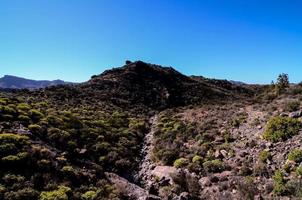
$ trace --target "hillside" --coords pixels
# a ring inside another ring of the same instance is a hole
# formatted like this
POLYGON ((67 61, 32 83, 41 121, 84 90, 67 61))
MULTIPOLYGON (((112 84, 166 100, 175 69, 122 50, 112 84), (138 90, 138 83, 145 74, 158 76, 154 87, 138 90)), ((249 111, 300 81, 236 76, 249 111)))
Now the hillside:
POLYGON ((164 67, 137 61, 93 76, 88 82, 74 85, 59 85, 32 91, 25 90, 0 91, 0 199, 11 200, 37 200, 69 199, 89 200, 93 199, 102 200, 151 200, 248 199, 256 199, 301 198, 301 186, 300 182, 302 158, 301 142, 301 113, 302 85, 288 85, 284 74, 276 85, 256 85, 240 84, 224 80, 208 79, 201 76, 186 76, 169 67, 164 67))
POLYGON ((169 67, 163 67, 156 65, 145 63, 141 61, 137 61, 118 68, 106 71, 99 75, 95 75, 88 81, 84 83, 72 86, 60 86, 54 87, 41 91, 36 91, 33 95, 42 96, 46 95, 49 98, 59 102, 68 101, 69 105, 74 104, 90 102, 97 104, 112 104, 122 109, 131 110, 139 110, 140 112, 156 110, 162 110, 168 108, 190 105, 205 104, 212 103, 236 99, 245 98, 253 95, 253 91, 247 87, 234 85, 231 82, 220 80, 211 81, 207 79, 198 79, 186 76, 169 67))
POLYGON ((70 84, 70 83, 62 81, 63 80, 56 80, 52 81, 42 80, 36 81, 38 80, 32 80, 10 75, 5 75, 4 77, 0 78, 0 88, 9 89, 36 89, 43 88, 51 86, 59 85, 70 84))

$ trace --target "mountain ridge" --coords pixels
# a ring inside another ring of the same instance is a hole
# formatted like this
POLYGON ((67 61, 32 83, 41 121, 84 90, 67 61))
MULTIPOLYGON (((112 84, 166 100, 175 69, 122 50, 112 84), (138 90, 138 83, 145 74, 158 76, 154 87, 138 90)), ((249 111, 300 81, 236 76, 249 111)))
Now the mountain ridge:
POLYGON ((66 82, 62 80, 59 79, 55 80, 34 80, 17 76, 11 75, 5 75, 1 78, 0 79, 0 88, 9 89, 37 89, 52 86, 66 84, 71 84, 70 82, 66 82))
POLYGON ((182 74, 171 67, 164 67, 139 61, 128 63, 121 67, 107 70, 100 74, 92 76, 89 81, 75 85, 62 85, 49 88, 44 92, 54 97, 63 96, 56 94, 64 90, 64 95, 68 98, 68 102, 90 101, 111 103, 121 108, 137 108, 161 110, 174 107, 213 102, 230 100, 236 98, 244 98, 253 94, 252 90, 246 87, 235 85, 230 82, 222 80, 210 81, 210 79, 196 79, 182 74))

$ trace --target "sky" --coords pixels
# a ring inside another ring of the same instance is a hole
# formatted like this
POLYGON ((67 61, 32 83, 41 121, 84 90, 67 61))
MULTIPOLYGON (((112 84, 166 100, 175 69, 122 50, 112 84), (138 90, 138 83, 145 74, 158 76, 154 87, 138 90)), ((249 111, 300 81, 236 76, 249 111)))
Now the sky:
POLYGON ((288 73, 291 82, 302 82, 302 1, 298 0, 0 0, 0 77, 6 74, 41 80, 63 79, 67 81, 80 82, 88 80, 92 75, 101 73, 106 69, 122 66, 126 60, 140 60, 151 63, 170 66, 187 75, 200 75, 211 78, 227 79, 241 81, 249 83, 269 83, 276 78, 279 73, 288 73))

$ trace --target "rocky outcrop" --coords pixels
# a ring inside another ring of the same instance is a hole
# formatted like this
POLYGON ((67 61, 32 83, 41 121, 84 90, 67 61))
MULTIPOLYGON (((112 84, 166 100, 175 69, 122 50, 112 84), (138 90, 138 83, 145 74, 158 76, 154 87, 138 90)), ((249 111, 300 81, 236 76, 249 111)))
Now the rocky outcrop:
POLYGON ((137 200, 160 200, 160 198, 154 195, 150 195, 148 191, 130 182, 124 178, 121 177, 113 173, 105 173, 106 177, 110 182, 110 183, 114 185, 122 195, 130 199, 137 200))

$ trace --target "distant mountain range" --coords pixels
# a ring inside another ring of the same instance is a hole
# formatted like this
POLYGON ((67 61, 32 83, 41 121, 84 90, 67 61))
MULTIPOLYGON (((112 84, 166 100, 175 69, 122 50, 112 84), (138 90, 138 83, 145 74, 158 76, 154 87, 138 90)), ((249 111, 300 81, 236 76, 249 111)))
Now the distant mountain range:
POLYGON ((5 75, 4 77, 0 78, 0 88, 11 89, 36 89, 43 88, 51 86, 60 85, 71 84, 70 82, 66 82, 61 80, 55 80, 51 81, 47 80, 33 80, 15 76, 9 75, 5 75))

